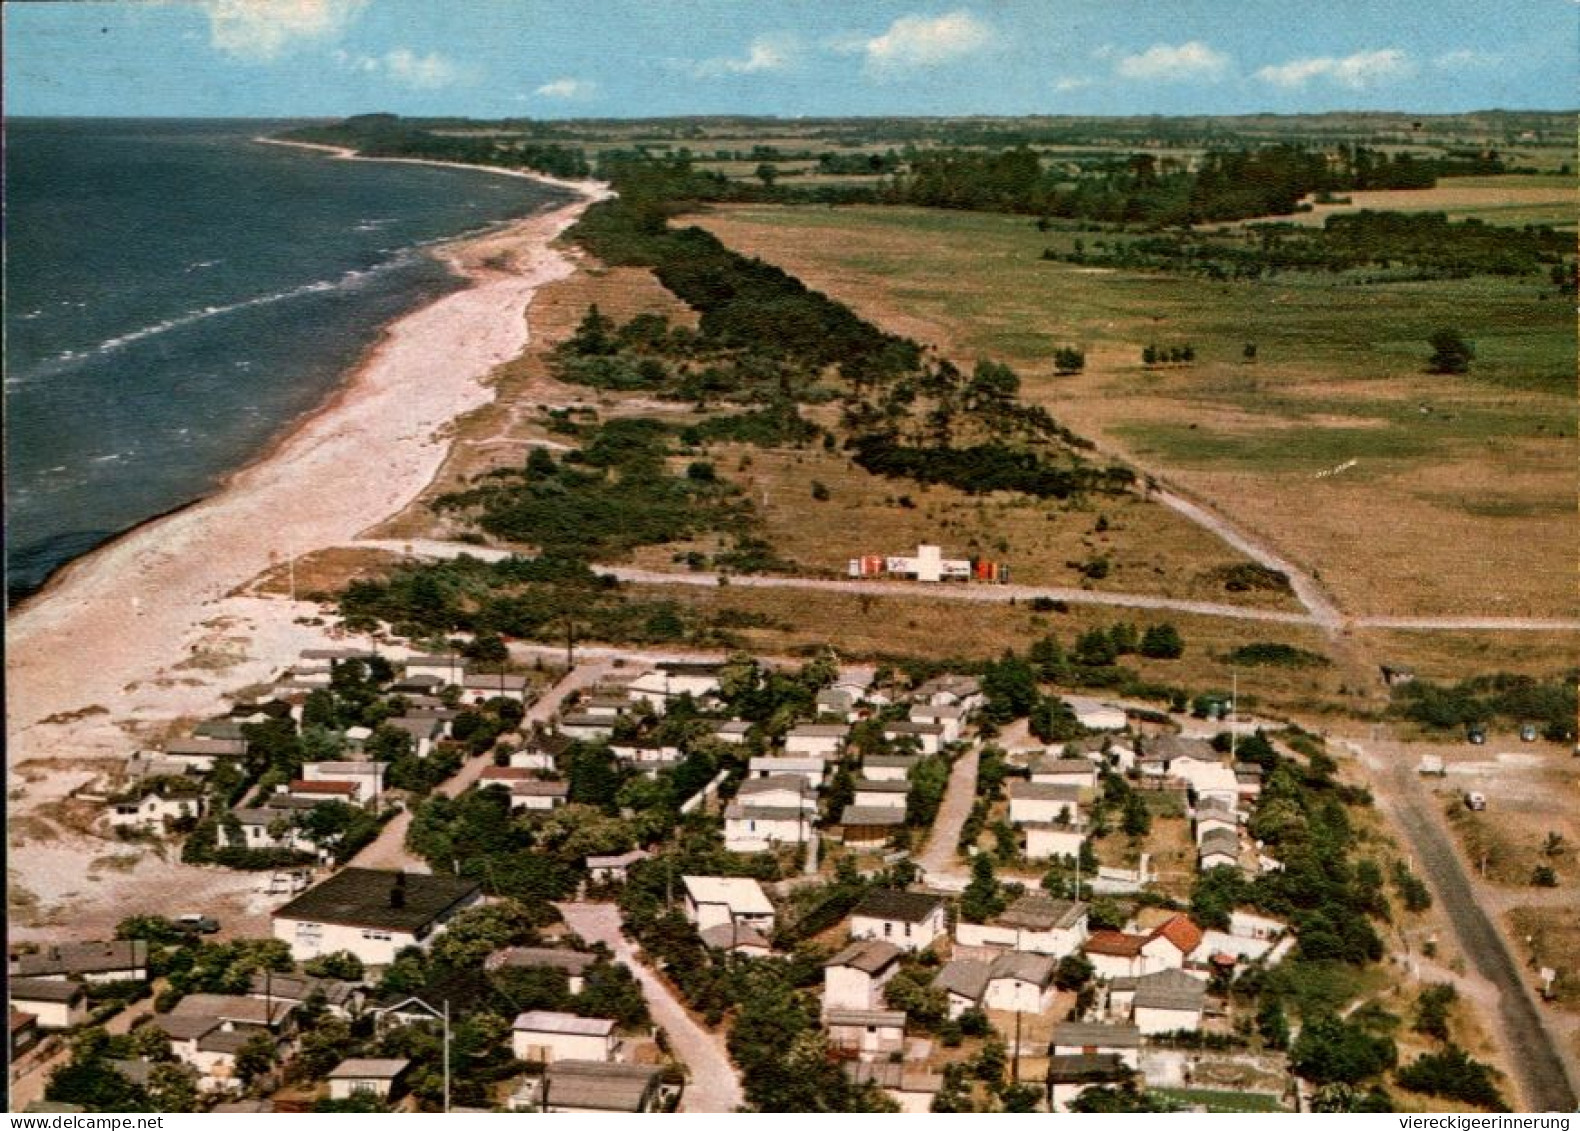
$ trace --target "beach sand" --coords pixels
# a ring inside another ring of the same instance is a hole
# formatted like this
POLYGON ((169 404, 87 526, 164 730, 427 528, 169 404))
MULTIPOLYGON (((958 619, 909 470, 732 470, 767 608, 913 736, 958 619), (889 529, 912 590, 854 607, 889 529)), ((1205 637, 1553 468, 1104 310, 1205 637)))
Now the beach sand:
POLYGON ((319 548, 345 543, 409 504, 440 469, 449 446, 448 423, 493 397, 485 379, 497 366, 518 356, 530 338, 525 312, 538 288, 573 271, 572 260, 549 244, 604 190, 596 185, 567 185, 582 194, 579 201, 435 251, 472 283, 393 323, 336 396, 211 497, 143 526, 74 563, 8 617, 7 682, 9 893, 13 937, 91 937, 133 910, 171 910, 171 899, 198 901, 203 912, 221 904, 252 918, 267 909, 243 899, 255 877, 220 869, 197 869, 162 860, 156 853, 90 833, 91 807, 70 803, 71 792, 181 725, 228 708, 227 694, 275 678, 305 647, 367 643, 341 633, 312 603, 232 594, 270 566, 319 548))

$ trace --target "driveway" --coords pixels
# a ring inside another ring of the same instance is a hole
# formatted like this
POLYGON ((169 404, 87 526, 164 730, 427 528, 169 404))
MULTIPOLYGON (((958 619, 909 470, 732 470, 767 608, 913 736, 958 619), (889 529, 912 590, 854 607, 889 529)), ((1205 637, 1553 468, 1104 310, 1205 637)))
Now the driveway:
POLYGON ((633 972, 640 984, 654 1021, 665 1030, 673 1053, 688 1067, 690 1077, 679 1108, 686 1113, 729 1113, 743 1106, 744 1099, 737 1071, 729 1058, 723 1038, 699 1025, 659 977, 640 960, 633 944, 624 935, 618 909, 612 904, 564 903, 556 905, 573 931, 587 942, 602 942, 609 946, 616 958, 633 972))
POLYGON ((961 832, 974 804, 981 745, 973 742, 971 748, 954 761, 944 797, 924 851, 915 860, 924 871, 926 882, 935 883, 942 877, 954 876, 963 881, 967 878, 967 870, 957 859, 956 850, 961 832))

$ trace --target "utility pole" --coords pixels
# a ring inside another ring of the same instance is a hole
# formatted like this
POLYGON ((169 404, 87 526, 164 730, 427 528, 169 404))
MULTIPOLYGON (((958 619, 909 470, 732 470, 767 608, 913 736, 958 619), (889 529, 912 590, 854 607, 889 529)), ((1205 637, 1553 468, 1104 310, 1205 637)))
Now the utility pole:
POLYGON ((1238 699, 1237 684, 1237 670, 1232 670, 1231 714, 1230 727, 1231 749, 1231 763, 1235 761, 1237 746, 1237 735, 1236 731, 1238 699))
POLYGON ((1015 1015, 1015 1042, 1011 1060, 1011 1085, 1019 1085, 1019 1062, 1021 1050, 1021 1035, 1022 1013, 1017 1007, 1015 1015))
POLYGON ((567 675, 574 667, 574 621, 568 616, 566 622, 566 663, 567 675))
POLYGON ((443 1016, 443 1051, 444 1063, 443 1086, 443 1110, 447 1115, 451 1109, 451 1045, 450 1004, 447 997, 444 1001, 443 1016))

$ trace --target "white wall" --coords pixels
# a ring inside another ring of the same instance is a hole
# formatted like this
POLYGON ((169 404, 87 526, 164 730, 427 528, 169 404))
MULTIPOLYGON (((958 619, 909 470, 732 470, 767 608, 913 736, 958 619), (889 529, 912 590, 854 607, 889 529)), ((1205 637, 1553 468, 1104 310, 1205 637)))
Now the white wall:
POLYGON ((600 1061, 609 1061, 613 1059, 615 1041, 613 1036, 534 1032, 515 1030, 512 1034, 512 1050, 517 1059, 534 1062, 545 1059, 549 1062, 568 1059, 600 1061))

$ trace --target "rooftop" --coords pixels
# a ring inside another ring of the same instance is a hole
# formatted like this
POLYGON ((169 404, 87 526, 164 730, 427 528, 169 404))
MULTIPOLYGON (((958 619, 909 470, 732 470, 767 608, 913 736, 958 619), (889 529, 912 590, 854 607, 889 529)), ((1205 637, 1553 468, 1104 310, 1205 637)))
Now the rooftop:
POLYGON ((340 871, 273 912, 274 918, 332 923, 375 929, 390 929, 406 932, 421 931, 479 893, 478 883, 446 875, 422 875, 352 867, 340 871))
POLYGON ((1008 951, 994 958, 990 968, 989 980, 1013 979, 1032 983, 1044 989, 1052 983, 1057 962, 1050 956, 1018 951, 1008 951))
POLYGON ((1062 1022, 1054 1026, 1050 1043, 1054 1047, 1076 1047, 1097 1049, 1112 1048, 1138 1048, 1141 1042, 1140 1030, 1134 1025, 1073 1022, 1062 1022))
POLYGON ((1205 982, 1179 970, 1168 969, 1134 979, 1134 1008, 1147 1008, 1171 1010, 1200 1011, 1205 1003, 1206 987, 1205 982))
POLYGON ((825 1015, 825 1022, 830 1026, 893 1027, 904 1028, 906 1017, 904 1011, 872 1010, 850 1010, 840 1009, 828 1011, 825 1015))
POLYGON ((522 1013, 515 1018, 513 1030, 568 1035, 606 1037, 614 1031, 615 1023, 612 1019, 583 1017, 563 1012, 536 1010, 522 1013))
POLYGON ((147 967, 148 946, 144 940, 117 940, 113 941, 47 945, 35 953, 18 955, 10 962, 10 974, 15 977, 106 973, 147 967))
POLYGON ((67 980, 31 977, 14 977, 9 980, 9 990, 12 1001, 33 1002, 72 1003, 82 997, 85 991, 79 983, 67 980))
POLYGON ((894 806, 864 806, 851 804, 842 811, 838 824, 854 827, 885 827, 902 825, 905 820, 905 810, 894 806))
POLYGON ((1085 903, 1060 899, 1038 892, 1027 892, 1018 898, 994 920, 995 924, 1016 928, 1039 931, 1074 928, 1086 915, 1088 910, 1085 903))
MULTIPOLYGON (((923 922, 943 906, 944 900, 938 896, 887 889, 877 889, 867 893, 851 912, 852 917, 865 917, 917 923, 923 922)), ((893 810, 887 810, 892 819, 893 810)))
POLYGON ((869 974, 877 974, 897 960, 902 953, 900 949, 887 941, 876 939, 868 939, 853 942, 824 963, 825 968, 834 967, 850 967, 869 974))
POLYGON ((1008 782, 1006 788, 1010 800, 1045 801, 1072 804, 1078 803, 1081 795, 1079 787, 1066 785, 1048 784, 1013 779, 1008 782))
POLYGON ((638 1112, 661 1070, 656 1066, 557 1059, 548 1066, 546 1076, 550 1106, 617 1112, 638 1112))
POLYGON ((397 1077, 409 1067, 410 1061, 406 1059, 388 1058, 350 1058, 343 1061, 328 1073, 328 1079, 372 1079, 391 1080, 397 1077))
POLYGON ((990 977, 990 967, 988 963, 970 959, 956 958, 943 966, 933 980, 933 986, 966 998, 974 1002, 980 1002, 983 996, 990 977))
POLYGON ((715 949, 732 950, 738 948, 758 948, 768 950, 772 949, 771 940, 750 925, 731 921, 733 922, 717 924, 700 932, 700 938, 706 946, 715 949))
POLYGON ((1119 931, 1103 929, 1092 932, 1084 945, 1084 950, 1089 954, 1096 954, 1114 957, 1134 957, 1140 954, 1142 947, 1153 939, 1153 935, 1131 935, 1119 931))
POLYGON ((692 901, 698 904, 710 903, 726 905, 734 914, 759 915, 771 915, 775 912, 772 904, 757 881, 749 878, 735 877, 682 876, 683 883, 692 901))
POLYGON ((505 968, 530 968, 537 967, 558 969, 572 976, 579 976, 596 961, 596 956, 590 953, 553 948, 517 946, 501 949, 490 954, 485 962, 485 967, 490 970, 505 968))

